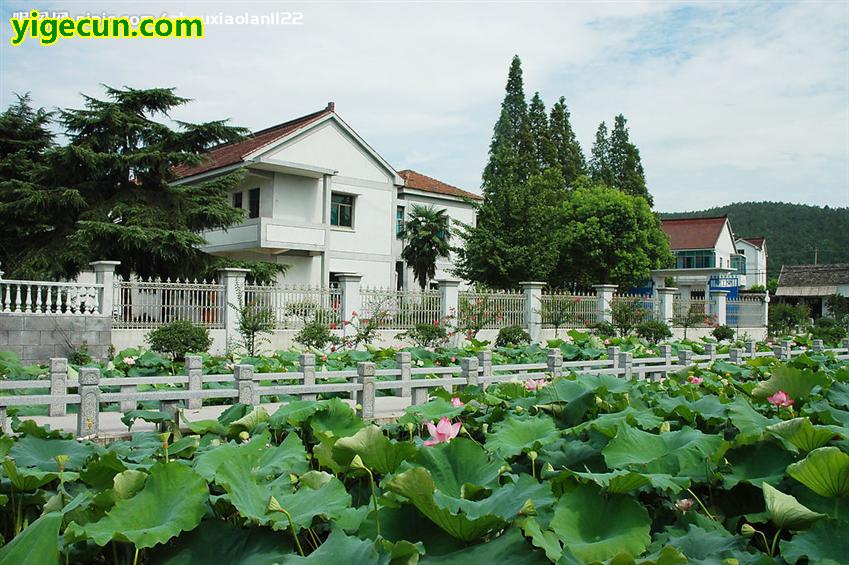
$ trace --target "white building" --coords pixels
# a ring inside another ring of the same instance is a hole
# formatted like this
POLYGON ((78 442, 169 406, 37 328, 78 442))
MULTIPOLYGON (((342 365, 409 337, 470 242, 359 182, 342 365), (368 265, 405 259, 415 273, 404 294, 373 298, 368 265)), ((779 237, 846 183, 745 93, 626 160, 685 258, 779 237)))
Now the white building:
POLYGON ((736 239, 737 253, 745 257, 745 268, 742 273, 743 279, 741 286, 748 288, 757 285, 766 287, 767 283, 767 262, 768 254, 764 237, 750 237, 736 239))
MULTIPOLYGON (((337 115, 332 102, 323 110, 256 132, 243 141, 223 145, 210 150, 203 165, 178 169, 179 183, 206 181, 241 168, 245 168, 245 178, 232 193, 232 204, 247 211, 246 221, 229 228, 203 232, 208 244, 202 248, 205 252, 241 260, 275 262, 291 266, 284 277, 287 282, 327 285, 340 273, 362 273, 364 285, 395 288, 411 286, 412 279, 400 259, 403 246, 397 234, 411 203, 430 204, 447 210, 453 221, 475 223, 474 200, 480 197, 413 171, 399 173, 337 115)), ((452 262, 447 261, 439 265, 438 277, 448 275, 452 262)))

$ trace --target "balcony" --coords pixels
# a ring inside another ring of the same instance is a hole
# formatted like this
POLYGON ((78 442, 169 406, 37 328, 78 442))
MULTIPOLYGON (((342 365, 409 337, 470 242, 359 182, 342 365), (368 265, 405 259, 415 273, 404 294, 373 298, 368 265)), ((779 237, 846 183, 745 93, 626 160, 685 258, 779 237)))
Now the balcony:
POLYGON ((276 254, 281 254, 291 250, 318 252, 324 251, 326 242, 325 238, 326 230, 324 224, 314 223, 304 223, 265 217, 251 219, 227 229, 210 230, 200 233, 209 242, 199 248, 206 253, 226 255, 231 252, 244 251, 251 251, 276 254))

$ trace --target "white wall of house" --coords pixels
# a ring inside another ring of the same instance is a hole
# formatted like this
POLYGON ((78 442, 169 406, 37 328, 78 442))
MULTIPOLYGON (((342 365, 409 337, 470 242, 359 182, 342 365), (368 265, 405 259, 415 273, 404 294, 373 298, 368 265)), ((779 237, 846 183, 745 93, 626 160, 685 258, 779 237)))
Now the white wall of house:
POLYGON ((716 255, 716 267, 721 268, 731 268, 731 256, 736 254, 736 247, 735 242, 731 234, 729 229, 723 229, 720 234, 714 246, 714 248, 716 255))
POLYGON ((767 286, 767 255, 765 250, 743 239, 740 239, 736 241, 738 252, 744 255, 746 259, 746 267, 747 273, 745 277, 746 281, 746 287, 757 285, 767 286))

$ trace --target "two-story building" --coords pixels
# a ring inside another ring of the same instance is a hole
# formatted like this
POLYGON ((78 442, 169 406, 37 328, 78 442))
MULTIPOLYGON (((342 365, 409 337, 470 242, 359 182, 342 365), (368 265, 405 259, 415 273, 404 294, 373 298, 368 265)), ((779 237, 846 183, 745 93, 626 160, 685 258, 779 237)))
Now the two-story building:
POLYGON ((768 254, 765 239, 764 237, 748 237, 736 239, 737 253, 745 258, 743 269, 740 273, 741 277, 741 288, 749 288, 758 285, 765 288, 767 284, 767 266, 768 254))
MULTIPOLYGON (((211 150, 202 165, 177 169, 180 184, 210 180, 238 169, 244 169, 244 179, 231 193, 232 205, 246 211, 246 220, 230 228, 206 231, 202 234, 208 243, 201 248, 209 253, 241 260, 275 262, 290 266, 285 275, 286 282, 327 285, 340 273, 361 273, 364 285, 394 288, 408 287, 413 280, 400 258, 403 245, 398 235, 412 203, 428 204, 447 210, 453 221, 475 222, 474 201, 480 197, 413 171, 398 172, 337 115, 333 102, 324 109, 256 132, 241 141, 222 145, 211 150)), ((451 260, 438 265, 437 277, 446 276, 451 268, 451 260)))
MULTIPOLYGON (((662 220, 662 228, 669 238, 676 263, 673 268, 652 271, 652 281, 655 288, 665 286, 665 279, 673 278, 682 295, 688 295, 693 298, 705 296, 712 290, 728 290, 732 298, 736 296, 739 289, 754 284, 747 281, 748 256, 738 251, 740 239, 735 238, 728 216, 715 217, 678 218, 662 220)), ((763 265, 752 270, 762 270, 765 276, 766 266, 764 253, 763 265)), ((760 245, 765 251, 765 244, 761 237, 760 245)), ((752 253, 753 260, 757 262, 759 258, 752 253)))

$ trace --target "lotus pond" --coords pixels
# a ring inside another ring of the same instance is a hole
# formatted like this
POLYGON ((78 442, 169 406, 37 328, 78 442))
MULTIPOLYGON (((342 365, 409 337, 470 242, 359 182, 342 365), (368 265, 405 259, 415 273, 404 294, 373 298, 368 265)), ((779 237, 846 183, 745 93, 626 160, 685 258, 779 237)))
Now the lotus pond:
POLYGON ((575 375, 530 383, 505 383, 482 390, 438 391, 427 404, 411 407, 399 421, 379 426, 361 421, 341 400, 294 401, 269 415, 263 408, 236 404, 215 420, 188 422, 163 434, 143 433, 104 446, 77 440, 26 421, 13 423, 17 435, 0 437, 2 457, 0 563, 351 563, 663 563, 847 563, 849 553, 849 367, 828 354, 802 355, 785 364, 764 356, 739 365, 718 361, 709 368, 680 373, 663 382, 628 381, 610 376, 575 375))

